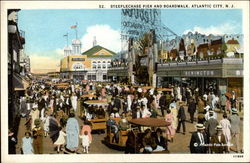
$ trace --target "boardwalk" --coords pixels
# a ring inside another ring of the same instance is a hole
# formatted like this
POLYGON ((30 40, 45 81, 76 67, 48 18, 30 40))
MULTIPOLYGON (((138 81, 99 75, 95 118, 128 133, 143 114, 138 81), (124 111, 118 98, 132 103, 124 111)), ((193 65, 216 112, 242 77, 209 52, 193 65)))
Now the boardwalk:
MULTIPOLYGON (((186 125, 186 134, 184 135, 181 133, 176 133, 173 143, 169 143, 169 149, 171 153, 180 153, 184 154, 186 153, 190 153, 189 148, 189 144, 191 137, 193 131, 194 133, 195 129, 195 121, 193 124, 189 122, 189 115, 186 111, 187 120, 186 125)), ((93 141, 90 147, 89 155, 90 154, 122 154, 125 152, 121 151, 115 150, 108 147, 104 144, 101 142, 103 141, 105 136, 106 136, 105 133, 97 134, 98 133, 93 133, 93 141)), ((49 137, 45 137, 44 140, 44 154, 57 154, 57 153, 54 149, 53 143, 49 137)), ((21 152, 20 147, 21 149, 21 139, 24 135, 25 131, 25 125, 24 127, 25 119, 26 118, 21 118, 20 126, 19 127, 18 138, 17 153, 20 154, 21 152)), ((240 142, 241 148, 242 150, 243 138, 243 120, 241 120, 241 127, 240 142)), ((222 120, 222 114, 217 112, 218 116, 218 120, 222 120)), ((77 118, 79 122, 80 125, 82 125, 82 121, 78 118, 77 118)), ((82 152, 82 149, 80 148, 78 152, 82 152)), ((187 111, 187 109, 185 106, 185 110, 187 111)), ((81 146, 79 143, 79 147, 82 147, 81 146)), ((242 115, 241 112, 240 115, 242 115)))

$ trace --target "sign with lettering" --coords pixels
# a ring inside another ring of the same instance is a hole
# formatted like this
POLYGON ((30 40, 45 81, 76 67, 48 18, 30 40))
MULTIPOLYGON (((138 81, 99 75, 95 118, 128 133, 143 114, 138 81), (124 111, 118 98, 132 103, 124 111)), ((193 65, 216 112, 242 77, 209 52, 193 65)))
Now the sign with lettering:
POLYGON ((72 61, 85 61, 85 59, 83 58, 72 58, 72 61))
POLYGON ((128 40, 128 38, 134 38, 134 40, 138 39, 139 37, 145 33, 151 31, 149 30, 154 29, 156 30, 161 27, 161 13, 159 9, 122 9, 121 15, 122 17, 121 25, 122 29, 121 33, 122 39, 123 40, 128 40))
POLYGON ((184 75, 187 76, 209 76, 207 77, 211 76, 214 76, 215 72, 214 74, 214 70, 197 70, 199 71, 195 70, 193 71, 184 71, 184 75))

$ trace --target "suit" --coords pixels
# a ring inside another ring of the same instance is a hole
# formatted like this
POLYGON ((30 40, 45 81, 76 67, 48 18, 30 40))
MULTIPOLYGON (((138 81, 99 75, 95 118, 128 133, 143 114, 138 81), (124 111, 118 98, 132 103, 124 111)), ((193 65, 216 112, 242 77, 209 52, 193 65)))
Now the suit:
POLYGON ((216 128, 218 124, 219 124, 217 120, 212 117, 212 118, 209 119, 205 124, 206 130, 208 134, 209 137, 214 136, 212 135, 216 134, 216 128))
POLYGON ((164 110, 166 106, 167 108, 166 104, 167 106, 166 96, 164 95, 160 97, 159 101, 159 105, 161 109, 162 115, 163 117, 164 115, 164 110))
POLYGON ((240 150, 239 140, 240 138, 240 117, 238 115, 234 114, 233 115, 229 117, 230 125, 231 123, 231 128, 232 140, 234 140, 237 152, 241 151, 240 150))
POLYGON ((228 151, 226 140, 224 135, 222 133, 220 140, 219 139, 217 134, 213 136, 212 137, 210 141, 210 144, 212 144, 211 149, 211 153, 223 153, 228 151))
POLYGON ((194 120, 194 114, 196 110, 196 105, 194 101, 192 101, 193 102, 190 102, 188 107, 188 111, 190 114, 190 118, 192 124, 194 120))
POLYGON ((207 153, 207 147, 202 145, 200 144, 202 144, 200 138, 198 134, 202 134, 203 136, 203 142, 204 140, 203 144, 207 144, 208 142, 208 141, 207 137, 205 133, 202 133, 194 132, 192 135, 190 142, 189 148, 190 146, 190 152, 193 153, 207 153))
POLYGON ((180 131, 181 123, 183 127, 183 133, 185 133, 185 122, 186 118, 184 108, 182 105, 179 109, 177 117, 179 121, 178 124, 177 131, 178 133, 180 131))

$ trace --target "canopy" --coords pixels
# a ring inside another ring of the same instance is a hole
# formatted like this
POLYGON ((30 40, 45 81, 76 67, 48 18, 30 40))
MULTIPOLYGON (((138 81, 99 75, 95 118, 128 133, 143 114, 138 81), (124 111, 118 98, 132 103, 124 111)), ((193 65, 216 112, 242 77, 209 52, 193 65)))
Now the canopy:
POLYGON ((171 124, 169 123, 164 120, 156 118, 138 118, 136 119, 131 119, 129 122, 132 124, 140 126, 144 126, 155 127, 165 127, 171 124))
POLYGON ((88 100, 83 103, 85 103, 90 105, 93 104, 91 105, 96 104, 94 105, 99 104, 100 105, 105 104, 109 104, 105 101, 97 100, 88 100))
POLYGON ((155 87, 151 86, 144 86, 141 88, 146 89, 153 89, 155 87))
POLYGON ((167 91, 171 92, 172 90, 172 88, 157 88, 157 91, 167 91))
POLYGON ((87 97, 97 97, 95 95, 91 94, 85 94, 81 96, 82 98, 87 97))
POLYGON ((57 86, 68 86, 70 84, 68 83, 60 83, 56 84, 53 85, 57 86))

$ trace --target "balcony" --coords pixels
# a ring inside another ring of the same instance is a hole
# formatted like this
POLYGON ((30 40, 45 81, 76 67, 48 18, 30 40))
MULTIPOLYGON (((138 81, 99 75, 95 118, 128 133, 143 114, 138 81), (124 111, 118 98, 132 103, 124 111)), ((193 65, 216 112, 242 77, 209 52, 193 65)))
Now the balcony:
POLYGON ((196 60, 182 61, 178 61, 163 63, 158 64, 159 67, 169 67, 190 66, 201 65, 205 65, 222 64, 243 64, 243 58, 219 58, 221 59, 215 58, 217 59, 206 59, 200 60, 194 61, 196 60))

